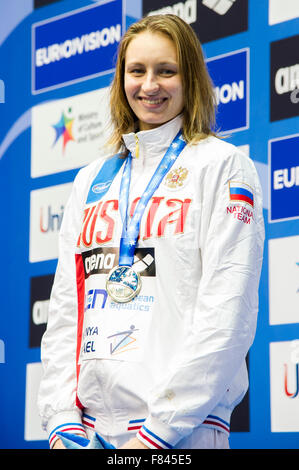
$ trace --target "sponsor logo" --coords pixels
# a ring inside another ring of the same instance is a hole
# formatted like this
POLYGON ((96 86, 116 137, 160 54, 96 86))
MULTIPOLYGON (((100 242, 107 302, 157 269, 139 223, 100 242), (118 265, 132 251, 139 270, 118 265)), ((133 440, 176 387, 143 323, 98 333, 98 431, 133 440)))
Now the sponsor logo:
POLYGON ((233 5, 236 0, 202 0, 202 4, 213 10, 216 13, 224 16, 233 5))
POLYGON ((96 184, 93 186, 92 187, 92 192, 98 194, 102 193, 107 191, 107 190, 111 185, 113 181, 111 180, 105 182, 96 184))
POLYGON ((100 289, 91 289, 87 292, 85 302, 85 311, 91 309, 103 309, 105 306, 108 294, 107 294, 106 290, 100 289))
POLYGON ((295 64, 288 67, 283 67, 277 70, 275 74, 274 86, 276 93, 280 95, 294 90, 298 92, 299 82, 299 64, 295 64))
POLYGON ((46 324, 48 319, 48 312, 50 300, 49 299, 47 300, 39 301, 34 302, 32 309, 32 320, 34 325, 46 324))
POLYGON ((118 258, 117 248, 113 248, 105 249, 99 248, 95 250, 91 250, 92 254, 88 254, 91 252, 86 252, 82 254, 84 260, 84 264, 85 272, 86 276, 97 273, 107 273, 116 265, 116 261, 118 258))
POLYGON ((59 212, 53 212, 53 209, 50 204, 47 208, 43 207, 40 208, 40 231, 43 233, 48 233, 49 231, 54 232, 59 232, 61 225, 64 212, 64 206, 61 206, 59 212))
POLYGON ((132 300, 128 303, 121 303, 113 302, 111 301, 110 305, 110 309, 113 310, 127 310, 134 311, 147 312, 151 311, 152 305, 153 305, 155 301, 155 297, 152 295, 143 295, 139 294, 132 300))
POLYGON ((295 135, 276 139, 269 141, 269 156, 270 202, 269 221, 274 222, 299 218, 299 208, 298 204, 299 196, 299 168, 298 163, 299 141, 299 135, 295 135))
POLYGON ((297 340, 270 343, 270 379, 271 401, 271 432, 299 432, 298 415, 299 381, 299 340, 297 340))
POLYGON ((269 24, 271 25, 290 20, 299 17, 299 2, 292 0, 284 0, 283 2, 280 0, 269 0, 269 24))
POLYGON ((30 198, 30 229, 29 258, 30 262, 35 262, 58 258, 58 236, 63 217, 64 209, 71 191, 72 183, 68 183, 60 185, 44 188, 37 190, 31 191, 30 198))
MULTIPOLYGON (((99 157, 99 149, 103 148, 107 138, 109 120, 108 87, 63 99, 52 101, 33 107, 32 112, 31 155, 31 177, 38 177, 84 166, 99 157)), ((102 150, 101 155, 105 156, 102 150)))
POLYGON ((134 331, 135 332, 139 330, 135 328, 135 325, 131 325, 129 329, 125 331, 118 332, 106 338, 111 339, 110 348, 110 355, 115 355, 123 353, 133 349, 137 349, 136 343, 136 339, 133 335, 134 331))
POLYGON ((101 47, 105 47, 120 41, 121 33, 121 25, 117 24, 108 28, 104 28, 100 31, 98 30, 94 32, 70 39, 66 39, 62 44, 55 43, 48 46, 36 50, 36 67, 41 67, 50 63, 59 61, 63 59, 68 59, 73 56, 95 50, 101 47))
POLYGON ((206 63, 215 87, 215 94, 218 106, 217 125, 221 132, 232 132, 247 129, 249 126, 249 48, 207 59, 206 63))
POLYGON ((276 170, 273 173, 273 186, 274 190, 277 190, 287 188, 291 188, 294 186, 299 186, 299 166, 295 166, 297 167, 288 168, 284 168, 276 170))
POLYGON ((291 93, 290 96, 290 98, 292 103, 295 104, 299 103, 299 88, 294 89, 291 93))
POLYGON ((199 37, 200 41, 203 43, 244 31, 248 29, 248 0, 184 0, 180 1, 170 0, 143 0, 143 15, 166 14, 174 14, 179 16, 192 26, 199 37))
POLYGON ((287 397, 292 399, 297 397, 298 396, 299 388, 299 365, 298 363, 290 365, 286 363, 285 365, 284 363, 284 390, 285 394, 287 397), (290 379, 290 374, 293 374, 293 382, 294 382, 292 391, 291 392, 289 388, 290 386, 289 384, 291 380, 290 379), (292 371, 289 370, 292 369, 292 371))
POLYGON ((124 19, 122 0, 106 0, 93 5, 82 8, 32 25, 32 93, 34 94, 112 72, 115 66, 113 61, 123 30, 123 23, 124 19))
MULTIPOLYGON (((72 135, 72 130, 74 119, 68 117, 63 111, 58 122, 52 126, 54 129, 56 133, 55 140, 53 144, 53 146, 55 145, 57 141, 61 138, 63 143, 63 153, 64 153, 66 145, 69 141, 74 140, 73 133, 72 135)), ((69 111, 71 112, 71 107, 69 111)))
POLYGON ((244 94, 244 80, 240 80, 237 84, 237 82, 227 83, 223 85, 220 88, 219 86, 215 87, 215 93, 217 105, 221 104, 226 104, 232 101, 237 101, 238 99, 243 100, 245 95, 244 94))
POLYGON ((83 332, 83 336, 82 353, 87 354, 96 352, 96 347, 95 342, 96 342, 95 338, 99 335, 100 329, 98 326, 89 326, 85 328, 83 332))
MULTIPOLYGON (((107 247, 103 248, 98 248, 88 251, 82 253, 83 262, 85 274, 85 278, 87 278, 91 275, 98 274, 106 274, 110 272, 112 268, 118 265, 119 252, 119 248, 107 247)), ((139 272, 141 276, 156 276, 154 253, 154 248, 136 248, 135 253, 133 266, 134 266, 135 271, 139 272)), ((100 294, 104 296, 103 301, 102 308, 104 307, 106 300, 105 294, 102 291, 97 294, 93 291, 88 304, 93 308, 96 301, 96 295, 100 294)))
POLYGON ((30 281, 30 318, 29 347, 32 348, 40 347, 42 337, 46 329, 48 317, 49 301, 54 279, 54 274, 50 274, 42 276, 32 277, 30 281))
POLYGON ((299 39, 299 35, 295 35, 278 41, 272 42, 270 51, 271 55, 270 65, 271 69, 270 74, 271 78, 270 85, 270 120, 275 121, 292 117, 299 115, 299 96, 298 92, 299 84, 299 64, 298 59, 299 39))
MULTIPOLYGON (((172 14, 176 15, 180 17, 189 24, 195 23, 197 19, 197 0, 188 0, 186 1, 173 3, 172 5, 166 6, 147 12, 148 16, 159 14, 172 14)), ((161 1, 159 2, 150 2, 150 6, 149 4, 148 7, 154 6, 154 3, 158 3, 162 5, 164 3, 170 3, 161 1)), ((145 1, 143 6, 145 12, 147 8, 147 2, 145 1)))
POLYGON ((268 244, 269 260, 269 264, 268 268, 269 274, 269 325, 299 323, 299 298, 298 294, 299 280, 298 257, 299 236, 292 236, 280 238, 270 239, 268 244))

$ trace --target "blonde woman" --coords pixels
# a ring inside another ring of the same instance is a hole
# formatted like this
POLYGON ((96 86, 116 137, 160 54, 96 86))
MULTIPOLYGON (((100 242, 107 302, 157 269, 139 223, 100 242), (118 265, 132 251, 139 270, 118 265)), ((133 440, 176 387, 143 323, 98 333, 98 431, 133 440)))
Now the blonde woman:
POLYGON ((44 428, 49 432, 50 448, 64 448, 59 436, 60 431, 91 437, 95 431, 114 447, 124 449, 229 448, 230 414, 246 393, 248 380, 245 358, 254 338, 258 305, 258 288, 263 252, 264 230, 260 184, 252 161, 235 147, 215 135, 213 87, 205 66, 200 44, 191 27, 174 14, 147 17, 132 25, 124 36, 120 45, 115 76, 111 89, 111 110, 113 129, 110 141, 113 151, 110 158, 97 160, 80 171, 75 180, 71 197, 66 209, 60 234, 60 256, 51 298, 48 326, 42 342, 42 357, 44 372, 39 395, 39 405, 44 428))

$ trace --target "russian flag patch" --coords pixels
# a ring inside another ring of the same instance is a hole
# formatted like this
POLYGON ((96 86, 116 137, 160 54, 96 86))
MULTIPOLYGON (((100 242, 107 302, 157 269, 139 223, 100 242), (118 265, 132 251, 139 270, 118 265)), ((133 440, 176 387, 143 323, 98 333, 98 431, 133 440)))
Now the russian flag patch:
POLYGON ((229 184, 229 198, 231 202, 245 202, 251 206, 252 207, 254 207, 254 198, 253 191, 251 187, 245 183, 238 182, 234 181, 230 181, 229 184))

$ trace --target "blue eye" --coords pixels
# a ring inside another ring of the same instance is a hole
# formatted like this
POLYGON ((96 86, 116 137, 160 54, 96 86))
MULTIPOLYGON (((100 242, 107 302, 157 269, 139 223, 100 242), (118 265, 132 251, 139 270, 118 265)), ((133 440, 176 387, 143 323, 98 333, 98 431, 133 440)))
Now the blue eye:
POLYGON ((160 74, 169 76, 172 75, 176 74, 176 71, 169 69, 162 69, 160 72, 160 74))
POLYGON ((136 67, 132 68, 127 71, 128 73, 136 75, 136 74, 139 75, 144 73, 144 69, 140 67, 136 67))

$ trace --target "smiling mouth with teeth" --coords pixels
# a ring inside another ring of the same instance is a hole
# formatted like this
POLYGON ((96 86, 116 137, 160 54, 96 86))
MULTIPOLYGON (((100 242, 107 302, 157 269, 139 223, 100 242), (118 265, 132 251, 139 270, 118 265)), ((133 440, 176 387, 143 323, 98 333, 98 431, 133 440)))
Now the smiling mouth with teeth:
POLYGON ((163 103, 167 98, 153 99, 139 97, 139 101, 140 100, 148 104, 152 104, 154 105, 163 103))

